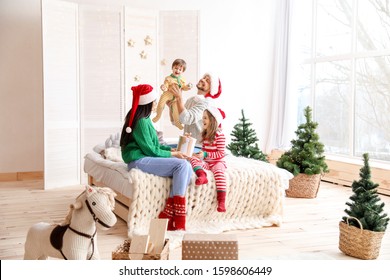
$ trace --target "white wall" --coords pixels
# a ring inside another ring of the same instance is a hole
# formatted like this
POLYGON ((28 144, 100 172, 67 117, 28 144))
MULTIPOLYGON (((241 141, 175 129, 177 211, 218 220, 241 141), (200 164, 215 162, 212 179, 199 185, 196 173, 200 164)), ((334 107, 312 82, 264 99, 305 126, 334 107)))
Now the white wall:
POLYGON ((274 36, 274 19, 275 5, 274 1, 260 0, 243 0, 238 2, 231 0, 194 0, 190 1, 172 0, 151 0, 147 1, 139 0, 125 1, 143 8, 153 8, 163 10, 200 9, 200 58, 200 73, 211 71, 216 72, 221 78, 223 90, 223 94, 217 101, 227 114, 224 126, 224 130, 229 142, 230 138, 230 133, 241 116, 241 107, 245 110, 246 117, 250 119, 260 141, 260 147, 264 150, 269 119, 269 112, 271 99, 272 75, 273 68, 272 64, 274 36))
POLYGON ((233 0, 163 0, 68 0, 75 2, 87 4, 114 5, 126 5, 139 8, 162 10, 200 10, 200 75, 205 72, 212 71, 218 74, 222 80, 223 94, 217 101, 227 114, 224 126, 224 130, 229 142, 230 138, 230 133, 241 116, 241 107, 245 110, 246 117, 250 119, 259 139, 259 146, 264 150, 266 139, 270 113, 270 109, 273 69, 274 19, 276 1, 258 0, 243 0, 238 2, 233 0))
MULTIPOLYGON (((200 58, 200 73, 211 71, 218 73, 222 81, 223 93, 218 102, 228 115, 224 125, 225 134, 230 138, 230 132, 239 119, 241 107, 245 109, 246 117, 250 119, 260 141, 260 147, 264 147, 268 123, 272 81, 270 79, 273 70, 272 63, 274 35, 274 2, 265 0, 243 0, 239 2, 231 0, 191 0, 187 1, 177 0, 131 0, 71 0, 70 2, 105 5, 125 5, 136 8, 147 8, 163 10, 200 10, 200 58)), ((0 111, 1 134, 0 141, 0 173, 5 172, 32 171, 43 170, 43 126, 42 89, 42 66, 40 4, 40 0, 0 0, 0 7, 0 80, 0 90, 1 94, 0 111)))
POLYGON ((201 24, 201 71, 207 71, 212 68, 219 74, 223 83, 223 95, 220 101, 227 115, 224 127, 225 133, 230 140, 230 132, 241 116, 241 109, 245 110, 246 117, 250 119, 260 141, 260 147, 263 148, 266 140, 266 131, 269 115, 271 96, 272 61, 273 27, 272 19, 273 9, 271 1, 239 1, 240 7, 236 1, 222 1, 210 1, 215 5, 213 9, 202 10, 201 24))
POLYGON ((40 0, 0 0, 0 7, 0 133, 0 173, 6 173, 26 171, 43 171, 43 133, 42 56, 41 27, 40 0))

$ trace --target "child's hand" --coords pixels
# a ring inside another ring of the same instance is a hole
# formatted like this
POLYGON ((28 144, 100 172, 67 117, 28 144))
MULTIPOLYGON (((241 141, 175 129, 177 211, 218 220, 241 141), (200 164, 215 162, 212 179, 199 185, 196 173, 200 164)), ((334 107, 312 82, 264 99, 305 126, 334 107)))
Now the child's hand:
POLYGON ((193 85, 192 83, 188 83, 188 85, 187 85, 189 89, 192 89, 193 85))
POLYGON ((201 151, 197 153, 192 154, 194 155, 192 156, 195 157, 199 159, 203 159, 204 158, 204 154, 203 151, 201 151))

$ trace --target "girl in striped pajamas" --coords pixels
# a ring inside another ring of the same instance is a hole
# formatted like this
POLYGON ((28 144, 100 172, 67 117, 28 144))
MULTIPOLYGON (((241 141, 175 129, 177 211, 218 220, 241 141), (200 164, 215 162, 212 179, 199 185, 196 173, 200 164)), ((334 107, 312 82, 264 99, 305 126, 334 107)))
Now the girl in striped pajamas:
POLYGON ((195 183, 197 186, 208 183, 207 175, 204 170, 211 170, 214 175, 216 184, 218 205, 217 210, 219 212, 226 212, 225 202, 226 196, 226 176, 225 178, 226 163, 224 159, 225 155, 225 136, 222 131, 221 126, 221 122, 225 117, 225 113, 218 108, 210 106, 203 113, 202 149, 203 150, 193 155, 190 159, 191 165, 197 177, 195 183))

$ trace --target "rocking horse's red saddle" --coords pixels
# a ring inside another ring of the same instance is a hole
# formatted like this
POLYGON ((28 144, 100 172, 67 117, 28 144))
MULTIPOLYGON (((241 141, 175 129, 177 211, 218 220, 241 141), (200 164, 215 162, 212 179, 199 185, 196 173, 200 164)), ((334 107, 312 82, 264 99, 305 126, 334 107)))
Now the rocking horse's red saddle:
POLYGON ((57 225, 53 230, 50 235, 50 242, 53 247, 61 251, 63 244, 63 237, 66 230, 68 229, 69 225, 63 225, 65 226, 57 225))

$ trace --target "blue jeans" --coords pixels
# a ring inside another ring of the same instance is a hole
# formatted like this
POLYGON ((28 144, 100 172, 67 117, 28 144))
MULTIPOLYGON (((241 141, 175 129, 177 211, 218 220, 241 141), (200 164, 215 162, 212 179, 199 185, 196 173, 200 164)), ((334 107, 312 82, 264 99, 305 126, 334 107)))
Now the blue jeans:
POLYGON ((159 176, 172 178, 172 187, 170 191, 170 197, 177 196, 185 196, 186 191, 191 179, 193 173, 192 168, 190 164, 187 160, 183 159, 174 158, 174 157, 169 158, 151 157, 145 157, 138 160, 128 163, 129 170, 133 168, 137 168, 146 173, 153 174, 159 176))

